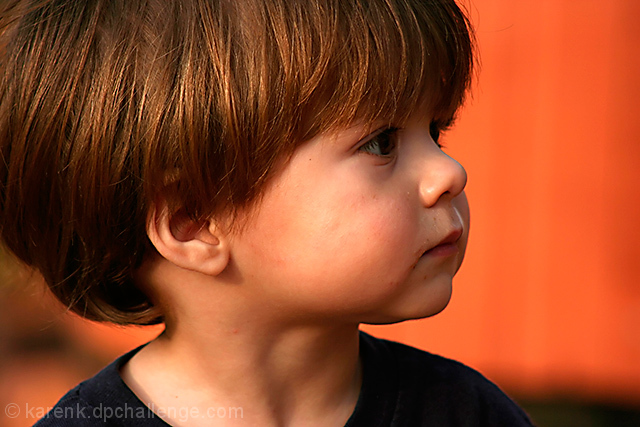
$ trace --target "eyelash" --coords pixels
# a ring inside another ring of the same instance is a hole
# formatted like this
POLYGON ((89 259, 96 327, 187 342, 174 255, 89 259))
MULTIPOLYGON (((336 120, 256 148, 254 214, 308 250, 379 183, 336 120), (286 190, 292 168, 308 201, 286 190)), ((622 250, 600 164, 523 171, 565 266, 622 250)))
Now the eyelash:
POLYGON ((442 134, 446 129, 446 127, 441 126, 439 122, 434 121, 430 123, 429 130, 431 136, 433 140, 440 149, 444 148, 444 147, 439 141, 440 138, 442 134))
MULTIPOLYGON (((401 129, 396 127, 390 127, 380 131, 374 135, 365 143, 358 150, 364 152, 380 157, 387 158, 392 156, 396 148, 396 133, 401 129), (383 137, 387 148, 383 153, 380 142, 383 137)), ((446 129, 441 126, 439 122, 434 121, 430 123, 429 130, 430 136, 439 148, 445 148, 439 141, 442 134, 446 129)))
POLYGON ((372 136, 369 140, 360 147, 359 150, 379 157, 385 157, 383 158, 391 157, 396 148, 395 134, 400 128, 390 127, 380 131, 372 136), (385 143, 387 144, 387 150, 384 153, 380 143, 383 138, 385 143))

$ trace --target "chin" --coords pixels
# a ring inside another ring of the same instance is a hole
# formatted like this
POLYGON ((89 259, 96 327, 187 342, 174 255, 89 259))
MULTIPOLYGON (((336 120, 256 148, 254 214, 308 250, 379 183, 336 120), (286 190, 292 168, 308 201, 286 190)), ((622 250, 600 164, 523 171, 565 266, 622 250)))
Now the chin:
POLYGON ((437 315, 445 309, 451 300, 452 292, 451 280, 449 280, 429 289, 427 295, 408 295, 396 300, 392 303, 387 304, 376 313, 370 316, 361 323, 378 325, 399 323, 404 321, 421 319, 431 317, 437 315))

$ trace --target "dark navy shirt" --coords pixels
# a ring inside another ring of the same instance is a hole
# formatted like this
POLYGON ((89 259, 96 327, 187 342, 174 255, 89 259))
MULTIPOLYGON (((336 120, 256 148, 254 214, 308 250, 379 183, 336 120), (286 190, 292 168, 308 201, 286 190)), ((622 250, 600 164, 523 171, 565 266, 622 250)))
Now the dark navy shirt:
MULTIPOLYGON (((354 412, 348 421, 346 427, 454 426, 459 427, 509 427, 528 426, 532 425, 524 411, 496 386, 476 371, 458 362, 428 353, 402 344, 375 338, 365 333, 361 333, 360 348, 363 366, 363 382, 361 392, 354 412)), ((119 369, 141 348, 138 348, 117 359, 92 378, 83 382, 67 393, 46 416, 37 423, 35 427, 88 426, 143 426, 166 427, 166 423, 140 401, 121 379, 119 369)), ((242 408, 218 408, 218 413, 208 415, 242 418, 242 408)), ((175 413, 177 417, 201 416, 205 414, 175 413)))

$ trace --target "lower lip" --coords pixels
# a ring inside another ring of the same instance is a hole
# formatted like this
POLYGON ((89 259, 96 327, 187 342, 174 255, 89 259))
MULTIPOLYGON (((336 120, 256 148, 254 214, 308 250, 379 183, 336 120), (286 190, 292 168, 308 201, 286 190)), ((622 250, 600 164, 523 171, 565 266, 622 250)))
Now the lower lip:
POLYGON ((445 257, 455 255, 458 253, 458 247, 453 243, 445 243, 447 244, 442 244, 435 247, 425 252, 422 256, 445 257))

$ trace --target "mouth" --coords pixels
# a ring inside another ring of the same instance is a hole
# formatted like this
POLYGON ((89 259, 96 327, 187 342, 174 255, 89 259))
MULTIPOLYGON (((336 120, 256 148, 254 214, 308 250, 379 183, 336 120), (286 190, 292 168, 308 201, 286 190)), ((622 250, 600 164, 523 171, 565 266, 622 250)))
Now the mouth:
POLYGON ((451 256, 457 254, 459 250, 457 243, 460 238, 462 234, 462 229, 456 229, 451 232, 444 238, 435 246, 428 250, 423 253, 422 257, 428 256, 441 257, 451 256))

